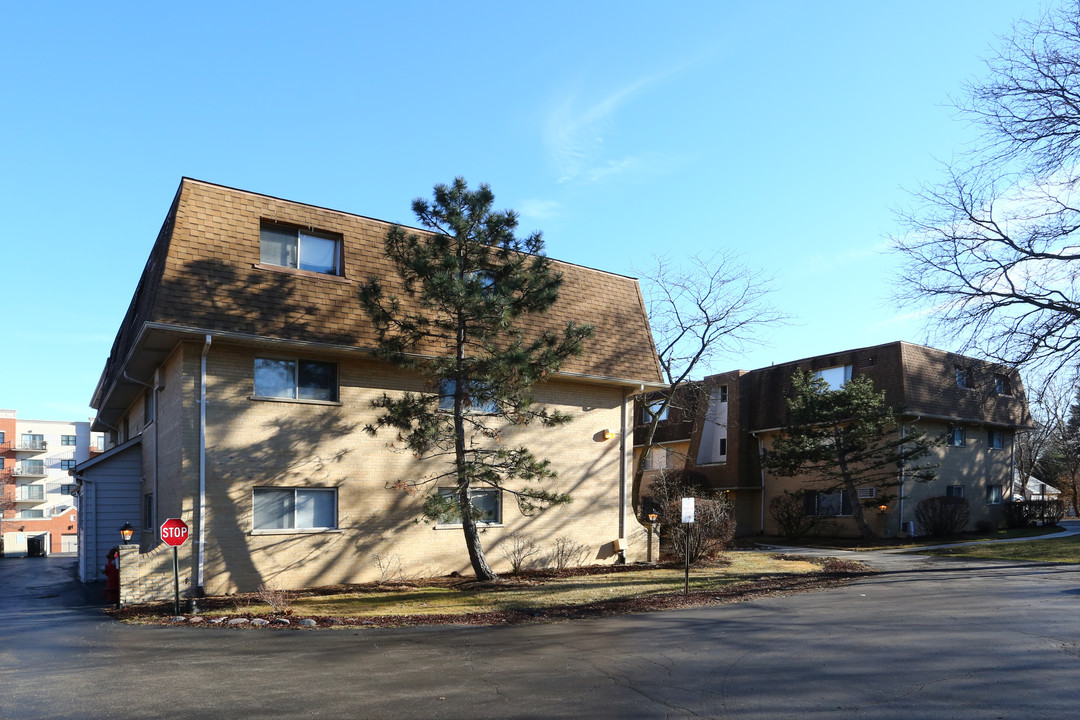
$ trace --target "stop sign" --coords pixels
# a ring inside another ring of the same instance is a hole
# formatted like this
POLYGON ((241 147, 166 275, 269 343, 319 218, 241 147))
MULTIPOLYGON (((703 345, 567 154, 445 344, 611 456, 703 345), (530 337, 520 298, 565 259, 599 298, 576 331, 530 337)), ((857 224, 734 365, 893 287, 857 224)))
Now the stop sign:
POLYGON ((186 523, 180 518, 170 518, 162 523, 160 530, 160 536, 162 541, 167 545, 177 547, 185 543, 189 535, 189 529, 186 523))

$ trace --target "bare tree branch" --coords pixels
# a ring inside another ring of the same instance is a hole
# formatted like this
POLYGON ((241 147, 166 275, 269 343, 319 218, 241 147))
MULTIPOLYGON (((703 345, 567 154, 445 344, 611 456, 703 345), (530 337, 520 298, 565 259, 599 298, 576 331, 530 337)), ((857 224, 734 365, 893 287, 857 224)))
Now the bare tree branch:
POLYGON ((1026 368, 1047 377, 1074 372, 1080 357, 1080 236, 1080 203, 1074 202, 1080 167, 1080 2, 1072 0, 1035 21, 1020 21, 987 64, 988 78, 967 84, 964 98, 956 102, 961 114, 982 130, 977 143, 956 162, 945 166, 945 181, 915 192, 913 207, 897 212, 907 232, 893 239, 893 246, 905 260, 896 281, 898 300, 926 311, 931 334, 961 341, 960 351, 978 353, 994 361, 1026 368))

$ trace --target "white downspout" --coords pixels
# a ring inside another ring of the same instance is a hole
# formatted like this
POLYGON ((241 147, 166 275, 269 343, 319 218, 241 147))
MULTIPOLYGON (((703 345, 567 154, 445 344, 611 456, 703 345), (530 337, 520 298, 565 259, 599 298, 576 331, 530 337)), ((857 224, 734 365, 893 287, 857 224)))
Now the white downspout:
POLYGON ((213 337, 207 333, 201 355, 200 370, 200 407, 199 430, 199 510, 198 528, 199 536, 196 546, 197 558, 197 589, 202 590, 204 583, 204 553, 206 506, 206 482, 205 461, 206 439, 206 399, 207 377, 207 356, 213 337))
POLYGON ((627 405, 634 391, 626 391, 620 410, 620 431, 619 436, 620 440, 619 461, 619 527, 618 536, 625 547, 620 551, 621 561, 625 562, 626 525, 627 505, 627 485, 628 479, 627 464, 628 460, 627 453, 627 443, 632 442, 632 438, 628 437, 628 420, 627 405))
MULTIPOLYGON (((898 513, 899 519, 898 532, 898 536, 904 532, 904 491, 906 475, 906 463, 901 463, 898 499, 898 513)), ((901 439, 906 439, 906 424, 901 423, 901 439)), ((911 423, 913 427, 922 417, 917 415, 911 423)))

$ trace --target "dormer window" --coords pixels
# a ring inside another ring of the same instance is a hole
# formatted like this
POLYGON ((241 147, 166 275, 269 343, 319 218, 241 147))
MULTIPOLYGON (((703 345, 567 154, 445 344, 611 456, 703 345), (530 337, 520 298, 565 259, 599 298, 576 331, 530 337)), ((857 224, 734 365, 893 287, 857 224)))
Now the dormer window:
POLYGON ((821 379, 827 384, 830 391, 835 391, 841 389, 845 383, 851 380, 852 376, 852 365, 843 365, 815 370, 812 375, 817 379, 821 379))
POLYGON ((1000 374, 995 374, 995 392, 999 395, 1011 395, 1011 391, 1009 379, 1006 375, 1000 374))
POLYGON ((260 240, 260 263, 330 275, 342 275, 341 248, 341 237, 330 233, 309 229, 302 229, 265 222, 261 227, 260 240))
POLYGON ((961 366, 955 366, 955 374, 957 387, 963 389, 970 389, 974 387, 974 384, 970 368, 966 368, 961 366))

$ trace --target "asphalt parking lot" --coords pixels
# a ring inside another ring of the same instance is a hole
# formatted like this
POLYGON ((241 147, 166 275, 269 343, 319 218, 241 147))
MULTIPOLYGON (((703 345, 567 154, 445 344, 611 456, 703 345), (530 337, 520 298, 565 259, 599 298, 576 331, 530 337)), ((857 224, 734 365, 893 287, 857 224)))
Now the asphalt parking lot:
POLYGON ((74 558, 0 559, 0 718, 326 718, 864 718, 910 720, 985 718, 1076 718, 1080 693, 1080 572, 1075 565, 1037 565, 892 557, 883 562, 886 572, 835 590, 707 608, 536 626, 415 628, 383 630, 245 630, 122 626, 99 614, 99 598, 74 581, 74 558))

